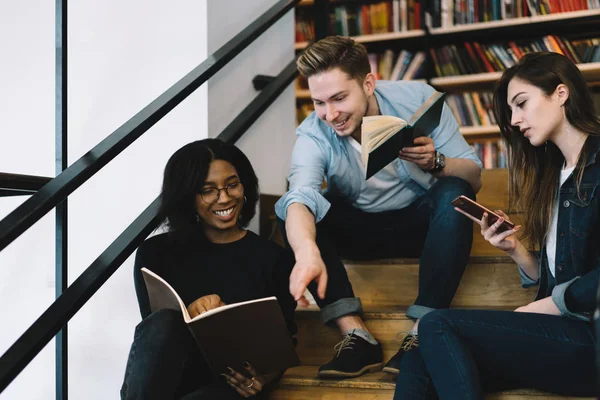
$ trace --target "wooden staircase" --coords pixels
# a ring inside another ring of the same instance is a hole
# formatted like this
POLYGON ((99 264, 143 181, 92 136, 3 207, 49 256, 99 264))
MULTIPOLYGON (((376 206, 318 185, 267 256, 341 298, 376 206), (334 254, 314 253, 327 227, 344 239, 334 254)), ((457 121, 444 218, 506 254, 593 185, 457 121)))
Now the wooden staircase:
MULTIPOLYGON (((311 306, 305 310, 300 308, 295 312, 298 329, 298 353, 302 365, 288 370, 269 397, 275 400, 392 400, 396 379, 383 372, 366 374, 357 378, 338 380, 316 379, 318 366, 327 362, 333 357, 333 346, 341 340, 339 330, 323 326, 317 306, 311 306)), ((405 316, 405 310, 416 299, 418 288, 418 259, 396 259, 365 262, 344 262, 356 296, 361 298, 365 312, 364 321, 369 330, 382 343, 385 362, 397 352, 403 334, 397 339, 397 333, 409 330, 413 323, 405 316)), ((452 305, 456 307, 512 310, 533 300, 537 288, 525 289, 521 287, 516 265, 510 259, 482 239, 478 227, 474 224, 474 242, 470 260, 452 305)), ((507 209, 508 199, 506 170, 484 170, 483 181, 486 185, 478 195, 478 201, 492 209, 507 209)), ((487 395, 486 399, 503 400, 532 400, 543 399, 564 400, 572 398, 552 395, 531 390, 514 390, 487 395)), ((511 215, 511 219, 518 219, 518 215, 511 215)))

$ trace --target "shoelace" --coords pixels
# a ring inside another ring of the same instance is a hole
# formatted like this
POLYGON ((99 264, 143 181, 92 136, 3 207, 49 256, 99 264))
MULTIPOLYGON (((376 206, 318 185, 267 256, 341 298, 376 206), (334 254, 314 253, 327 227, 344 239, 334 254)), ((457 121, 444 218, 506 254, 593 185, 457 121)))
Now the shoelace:
POLYGON ((342 350, 348 349, 352 349, 353 347, 354 342, 355 338, 353 337, 352 332, 346 335, 342 340, 334 346, 334 351, 336 351, 337 352, 336 357, 340 357, 339 356, 342 350))
MULTIPOLYGON (((408 351, 412 349, 413 347, 417 347, 419 346, 418 335, 415 335, 409 332, 408 333, 404 338, 401 343, 400 349, 403 349, 404 351, 408 351)), ((398 336, 402 334, 406 334, 408 332, 398 332, 396 336, 396 341, 400 342, 398 336)))

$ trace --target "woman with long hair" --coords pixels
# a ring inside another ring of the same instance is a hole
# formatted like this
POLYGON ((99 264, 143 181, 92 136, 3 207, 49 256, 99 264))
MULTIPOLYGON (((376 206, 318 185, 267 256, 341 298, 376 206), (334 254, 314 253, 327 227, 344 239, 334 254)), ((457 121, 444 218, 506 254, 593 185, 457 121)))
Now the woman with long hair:
POLYGON ((422 399, 426 398, 455 399, 483 399, 483 392, 522 388, 532 388, 568 396, 594 396, 596 391, 595 341, 592 322, 600 271, 600 123, 587 85, 579 69, 564 56, 554 53, 532 53, 526 55, 514 66, 506 70, 497 84, 494 95, 494 111, 508 149, 511 204, 524 213, 524 224, 502 233, 499 227, 509 217, 501 211, 496 211, 502 218, 490 226, 485 214, 479 222, 484 238, 515 261, 524 287, 539 285, 535 301, 511 311, 456 310, 435 310, 421 320, 418 330, 420 344, 419 351, 408 353, 403 362, 397 382, 396 399, 422 399), (539 252, 534 254, 516 237, 517 230, 539 252))
MULTIPOLYGON (((248 158, 236 147, 216 139, 205 139, 188 144, 173 154, 166 166, 162 185, 160 215, 167 215, 163 225, 168 232, 147 239, 137 251, 134 269, 134 280, 142 321, 136 328, 134 339, 130 352, 121 393, 122 399, 235 399, 246 397, 266 398, 265 386, 278 377, 279 373, 263 374, 253 368, 251 359, 237 370, 231 369, 216 382, 180 312, 172 310, 162 310, 152 313, 141 269, 145 267, 163 277, 180 295, 192 317, 218 306, 270 296, 277 297, 291 335, 296 333, 293 316, 296 305, 288 290, 288 280, 294 261, 292 253, 245 229, 254 215, 259 195, 258 180, 248 158)), ((238 335, 245 335, 242 327, 238 335)))

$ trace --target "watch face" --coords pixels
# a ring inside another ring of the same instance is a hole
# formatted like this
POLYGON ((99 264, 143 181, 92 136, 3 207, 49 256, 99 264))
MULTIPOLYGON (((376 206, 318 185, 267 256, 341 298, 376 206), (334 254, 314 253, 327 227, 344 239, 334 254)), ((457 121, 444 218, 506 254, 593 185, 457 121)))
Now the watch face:
POLYGON ((439 164, 440 168, 444 168, 445 166, 445 156, 443 154, 439 153, 439 164))

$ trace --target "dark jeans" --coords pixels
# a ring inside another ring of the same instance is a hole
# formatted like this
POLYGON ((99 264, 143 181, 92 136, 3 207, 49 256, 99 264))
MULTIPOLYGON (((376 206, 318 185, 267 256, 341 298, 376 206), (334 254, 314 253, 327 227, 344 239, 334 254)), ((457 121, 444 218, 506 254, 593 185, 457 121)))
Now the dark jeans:
MULTIPOLYGON (((243 398, 224 382, 216 379, 208 367, 194 339, 184 321, 181 312, 172 310, 160 310, 145 318, 136 328, 133 342, 130 352, 125 373, 124 383, 121 389, 121 399, 134 400, 170 400, 174 399, 189 400, 208 400, 217 399, 234 400, 243 398)), ((266 393, 260 393, 255 399, 266 399, 266 393)))
MULTIPOLYGON (((321 300, 316 295, 316 284, 311 284, 309 288, 321 310, 323 322, 329 323, 344 315, 362 313, 362 307, 359 299, 355 297, 341 258, 357 260, 369 260, 398 257, 420 257, 419 282, 419 293, 414 305, 409 307, 407 315, 416 320, 434 309, 449 307, 457 289, 467 263, 472 243, 473 228, 471 221, 454 210, 451 201, 462 194, 475 200, 475 195, 469 183, 457 177, 440 178, 422 197, 403 209, 374 213, 362 212, 341 199, 329 198, 331 207, 324 219, 317 224, 317 243, 328 272, 328 285, 325 299, 321 300)), ((284 221, 279 220, 279 225, 287 244, 284 221)))
POLYGON ((435 391, 441 400, 454 399, 460 400, 483 399, 483 393, 510 389, 531 388, 567 396, 593 396, 596 390, 595 343, 592 323, 550 315, 504 311, 451 309, 431 312, 421 320, 418 328, 420 347, 405 354, 401 363, 394 399, 409 400, 436 398, 435 391))

